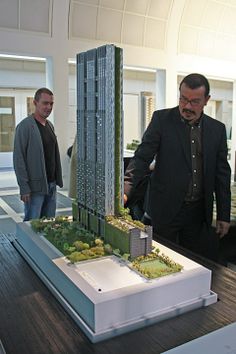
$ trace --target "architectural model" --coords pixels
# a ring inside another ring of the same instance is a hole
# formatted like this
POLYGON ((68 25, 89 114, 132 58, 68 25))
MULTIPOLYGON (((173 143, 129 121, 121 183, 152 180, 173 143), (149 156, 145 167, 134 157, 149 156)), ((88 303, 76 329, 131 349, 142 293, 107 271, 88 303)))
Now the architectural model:
POLYGON ((122 98, 123 92, 122 79, 122 49, 118 48, 113 45, 107 45, 102 47, 78 54, 77 59, 77 131, 78 161, 77 180, 78 202, 74 216, 88 230, 100 236, 104 237, 105 241, 120 249, 122 253, 129 253, 132 258, 150 253, 152 244, 152 227, 143 225, 140 227, 120 218, 121 210, 123 203, 123 111, 122 98))
MULTIPOLYGON (((78 199, 73 206, 73 216, 84 230, 90 234, 101 236, 105 243, 111 245, 136 260, 150 254, 152 247, 159 250, 169 259, 182 266, 180 271, 160 277, 146 277, 145 274, 150 272, 152 265, 144 270, 144 276, 140 272, 140 267, 146 266, 137 262, 133 268, 123 259, 112 254, 95 258, 102 251, 101 240, 86 246, 87 241, 76 241, 66 245, 68 238, 68 230, 62 229, 63 238, 54 230, 60 242, 60 249, 42 234, 36 233, 28 222, 17 223, 17 233, 14 245, 92 342, 97 342, 169 318, 200 307, 207 306, 217 301, 217 295, 211 291, 211 271, 152 240, 152 228, 134 222, 122 212, 123 184, 123 155, 122 64, 122 50, 112 45, 107 45, 99 48, 77 55, 78 77, 77 81, 78 93, 78 108, 77 112, 78 130, 77 134, 78 138, 78 199), (81 262, 73 261, 62 252, 71 247, 83 248, 81 262), (84 259, 86 255, 94 256, 94 259, 84 259)), ((79 231, 76 224, 70 224, 67 228, 75 227, 75 233, 79 231)), ((152 258, 147 259, 152 263, 152 258)))

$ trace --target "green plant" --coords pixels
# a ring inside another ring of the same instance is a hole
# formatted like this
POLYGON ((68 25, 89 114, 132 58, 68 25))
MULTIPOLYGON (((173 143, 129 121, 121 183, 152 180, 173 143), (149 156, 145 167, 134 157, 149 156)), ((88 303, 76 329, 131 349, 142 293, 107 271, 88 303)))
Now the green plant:
POLYGON ((133 150, 133 151, 137 149, 137 148, 140 143, 138 140, 132 140, 132 142, 131 143, 127 143, 126 149, 127 148, 129 150, 133 150))

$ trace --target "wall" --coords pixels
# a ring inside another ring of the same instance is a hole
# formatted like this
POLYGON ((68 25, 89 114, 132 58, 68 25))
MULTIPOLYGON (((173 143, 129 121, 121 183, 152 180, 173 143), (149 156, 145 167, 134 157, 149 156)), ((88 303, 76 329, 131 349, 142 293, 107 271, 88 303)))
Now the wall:
MULTIPOLYGON (((123 77, 124 81, 123 91, 124 95, 124 147, 134 139, 141 140, 142 135, 141 130, 141 92, 145 91, 150 92, 155 96, 156 86, 156 72, 126 69, 125 68, 123 77)), ((26 89, 31 89, 31 95, 33 96, 35 89, 46 85, 46 65, 44 61, 0 59, 0 87, 9 89, 13 88, 26 89)), ((220 120, 226 124, 228 137, 230 137, 232 125, 232 104, 233 86, 232 82, 210 79, 211 93, 211 99, 206 109, 206 113, 220 120)), ((67 124, 68 136, 64 137, 66 140, 66 149, 73 143, 76 130, 76 68, 74 64, 69 64, 68 94, 68 112, 67 116, 62 118, 65 124, 67 124)), ((177 93, 179 84, 183 77, 180 75, 177 80, 177 93)), ((25 116, 23 115, 17 117, 17 121, 25 116)), ((55 105, 57 105, 57 97, 55 97, 55 105)))
MULTIPOLYGON (((16 110, 16 124, 26 116, 25 101, 27 100, 22 98, 22 94, 33 96, 36 89, 46 85, 46 66, 45 62, 41 62, 30 60, 24 60, 0 59, 0 94, 12 95, 16 97, 16 102, 20 101, 21 109, 16 110)), ((141 140, 140 121, 140 92, 147 91, 155 93, 155 74, 147 72, 128 70, 124 70, 124 85, 123 89, 124 95, 124 147, 134 139, 141 140)), ((68 97, 68 113, 66 117, 61 118, 67 126, 68 136, 64 137, 66 144, 66 149, 73 144, 76 130, 76 69, 74 64, 69 64, 68 97)), ((0 167, 12 167, 12 154, 5 154, 3 159, 3 154, 0 154, 0 167)), ((69 161, 66 155, 65 162, 68 168, 69 161)), ((55 96, 55 107, 58 103, 57 96, 55 96)), ((67 173, 65 176, 67 188, 67 173)), ((50 120, 54 119, 51 115, 50 120)))

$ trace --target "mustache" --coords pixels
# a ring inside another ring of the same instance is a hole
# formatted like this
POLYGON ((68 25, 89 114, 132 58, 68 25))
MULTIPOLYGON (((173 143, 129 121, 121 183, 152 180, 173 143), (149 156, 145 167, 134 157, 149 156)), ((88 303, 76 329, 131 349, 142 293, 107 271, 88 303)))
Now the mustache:
POLYGON ((194 114, 195 114, 195 112, 191 110, 185 108, 184 107, 183 112, 194 114))

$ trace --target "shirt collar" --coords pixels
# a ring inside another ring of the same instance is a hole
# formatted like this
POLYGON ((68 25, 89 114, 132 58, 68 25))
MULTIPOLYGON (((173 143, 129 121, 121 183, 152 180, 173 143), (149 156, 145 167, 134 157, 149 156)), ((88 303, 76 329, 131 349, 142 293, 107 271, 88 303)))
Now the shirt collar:
POLYGON ((182 116, 179 117, 181 117, 181 121, 187 125, 192 126, 201 127, 201 124, 204 113, 202 111, 202 113, 198 120, 191 124, 191 122, 186 119, 182 116))

